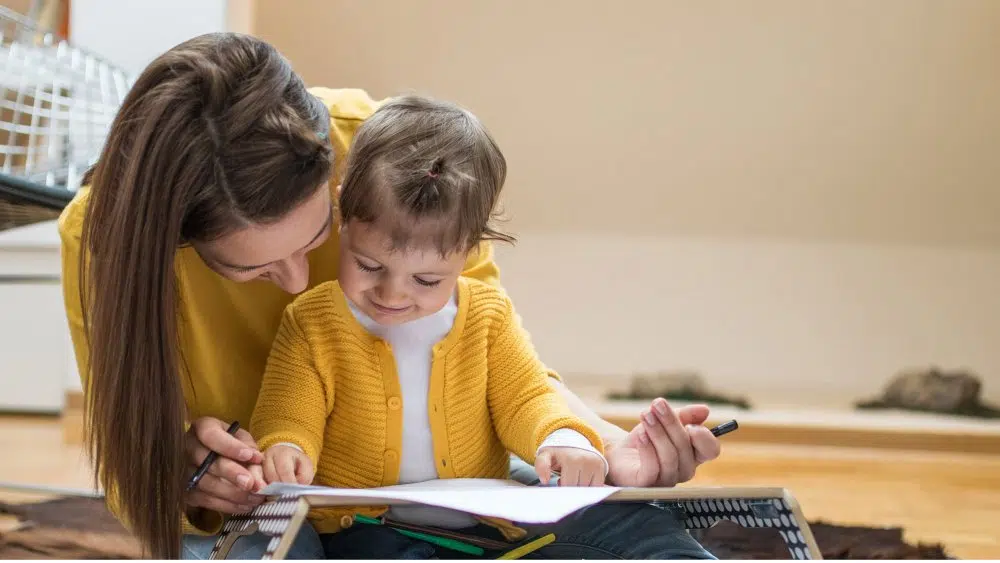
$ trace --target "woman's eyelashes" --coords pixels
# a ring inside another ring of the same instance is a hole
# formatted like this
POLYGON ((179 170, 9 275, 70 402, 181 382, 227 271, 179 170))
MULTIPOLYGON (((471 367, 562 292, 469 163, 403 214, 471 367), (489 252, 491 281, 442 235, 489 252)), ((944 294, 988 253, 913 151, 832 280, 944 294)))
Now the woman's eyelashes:
POLYGON ((230 270, 238 274, 242 274, 251 273, 260 270, 263 266, 239 267, 232 267, 231 265, 230 270))

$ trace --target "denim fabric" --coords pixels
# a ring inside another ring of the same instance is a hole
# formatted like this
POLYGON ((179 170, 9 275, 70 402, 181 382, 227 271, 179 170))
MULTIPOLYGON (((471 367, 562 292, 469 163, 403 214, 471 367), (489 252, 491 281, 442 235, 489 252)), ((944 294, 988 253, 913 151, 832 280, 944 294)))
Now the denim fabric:
POLYGON ((351 527, 334 534, 324 534, 319 536, 327 559, 338 559, 363 560, 370 559, 393 560, 418 560, 452 558, 466 558, 470 556, 443 549, 426 542, 405 536, 388 527, 363 524, 356 524, 351 527))
MULTIPOLYGON (((716 559, 713 555, 704 549, 684 527, 681 515, 668 508, 663 508, 644 503, 614 503, 593 506, 577 512, 555 524, 541 525, 521 525, 532 537, 554 532, 556 541, 528 555, 525 559, 716 559)), ((401 535, 390 528, 358 524, 337 534, 322 535, 321 540, 328 559, 465 559, 469 556, 401 535)), ((539 480, 533 468, 518 458, 511 457, 511 478, 528 485, 539 485, 539 480)), ((501 539, 496 529, 479 526, 463 533, 501 539)), ((487 552, 486 557, 495 558, 496 554, 487 552)))
POLYGON ((527 557, 538 559, 716 559, 692 537, 672 511, 643 503, 615 503, 592 506, 577 512, 554 525, 524 526, 532 535, 555 534, 557 540, 527 557))
MULTIPOLYGON (((617 504, 594 506, 576 513, 554 525, 526 526, 532 537, 552 533, 556 534, 556 540, 536 552, 526 555, 526 559, 713 559, 679 524, 672 512, 646 504, 617 504)), ((326 558, 332 559, 468 559, 468 555, 442 548, 423 541, 407 537, 388 527, 357 524, 336 534, 320 535, 326 558)), ((501 539, 494 529, 484 526, 463 530, 463 533, 496 539, 501 539)), ((483 557, 493 559, 501 552, 488 552, 483 557)))
MULTIPOLYGON (((320 538, 314 528, 307 522, 302 525, 299 533, 286 555, 286 559, 300 559, 315 560, 324 558, 324 553, 320 538)), ((262 533, 257 533, 252 535, 239 538, 234 544, 227 558, 232 559, 260 559, 265 551, 270 538, 262 533)), ((185 535, 182 544, 182 559, 208 559, 219 536, 209 536, 185 535)))
MULTIPOLYGON (((526 558, 562 559, 717 559, 695 540, 683 525, 683 516, 668 508, 663 508, 645 503, 608 503, 585 508, 552 525, 530 525, 522 526, 535 536, 552 532, 556 535, 556 541, 526 558)), ((511 456, 511 479, 530 485, 539 485, 540 481, 532 466, 515 456, 511 456)), ((558 485, 558 477, 552 477, 550 485, 558 485)))

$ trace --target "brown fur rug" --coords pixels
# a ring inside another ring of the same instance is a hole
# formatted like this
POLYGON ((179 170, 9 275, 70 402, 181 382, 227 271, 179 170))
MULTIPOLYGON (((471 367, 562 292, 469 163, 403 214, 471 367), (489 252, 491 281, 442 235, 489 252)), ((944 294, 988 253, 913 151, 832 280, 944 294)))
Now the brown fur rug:
MULTIPOLYGON (((49 501, 27 504, 0 504, 0 513, 14 516, 21 522, 17 528, 0 533, 0 559, 135 559, 140 553, 137 545, 107 510, 101 499, 67 497, 49 501)), ((821 522, 811 522, 810 526, 825 559, 949 559, 940 545, 909 545, 903 539, 903 530, 896 528, 845 527, 821 522)), ((746 529, 732 522, 724 522, 712 528, 694 533, 700 542, 720 559, 789 559, 789 554, 776 530, 746 529)))

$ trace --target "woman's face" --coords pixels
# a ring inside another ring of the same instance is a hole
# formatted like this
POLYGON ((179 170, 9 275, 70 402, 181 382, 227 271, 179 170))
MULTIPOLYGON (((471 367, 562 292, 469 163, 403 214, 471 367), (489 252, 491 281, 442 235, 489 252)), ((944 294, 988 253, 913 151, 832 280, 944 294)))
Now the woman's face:
POLYGON ((251 226, 228 234, 214 241, 193 244, 208 267, 227 279, 237 282, 260 280, 270 281, 288 293, 297 294, 305 290, 309 280, 309 266, 307 254, 327 240, 332 230, 334 217, 329 187, 325 182, 316 193, 280 220, 272 224, 251 226))

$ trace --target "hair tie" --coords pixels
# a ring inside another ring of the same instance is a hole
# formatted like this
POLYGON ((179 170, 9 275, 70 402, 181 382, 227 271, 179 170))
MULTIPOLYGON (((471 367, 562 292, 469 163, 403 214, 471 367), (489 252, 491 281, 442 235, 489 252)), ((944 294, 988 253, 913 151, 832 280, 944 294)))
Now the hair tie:
POLYGON ((439 175, 443 167, 444 159, 440 157, 435 158, 428 170, 427 174, 430 179, 436 179, 439 175))

